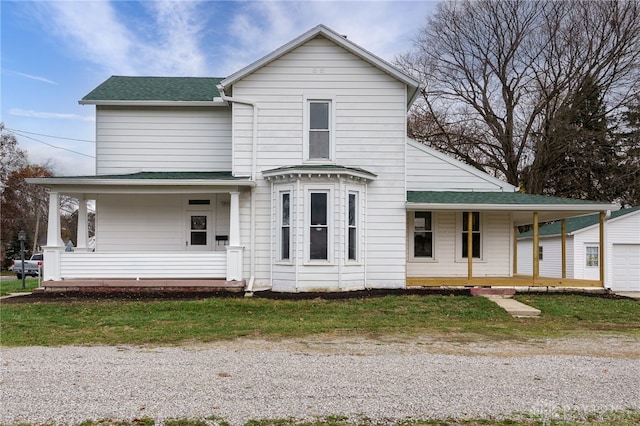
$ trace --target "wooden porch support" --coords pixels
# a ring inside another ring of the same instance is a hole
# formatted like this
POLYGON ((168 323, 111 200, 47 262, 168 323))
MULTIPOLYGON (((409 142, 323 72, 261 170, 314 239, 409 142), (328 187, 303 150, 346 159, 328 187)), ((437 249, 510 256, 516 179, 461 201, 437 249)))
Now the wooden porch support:
POLYGON ((533 275, 533 279, 534 283, 539 276, 539 226, 538 222, 539 218, 539 214, 536 210, 533 214, 533 275))
POLYGON ((562 279, 566 279, 566 221, 563 217, 563 219, 561 219, 561 255, 562 269, 561 271, 562 275, 562 279))
POLYGON ((604 230, 605 212, 601 211, 599 214, 599 248, 600 246, 599 255, 599 276, 601 284, 604 288, 605 274, 604 262, 605 258, 605 237, 604 230))
POLYGON ((467 215, 467 246, 468 268, 468 279, 472 281, 473 275, 473 266, 472 268, 473 262, 473 212, 468 210, 467 215))

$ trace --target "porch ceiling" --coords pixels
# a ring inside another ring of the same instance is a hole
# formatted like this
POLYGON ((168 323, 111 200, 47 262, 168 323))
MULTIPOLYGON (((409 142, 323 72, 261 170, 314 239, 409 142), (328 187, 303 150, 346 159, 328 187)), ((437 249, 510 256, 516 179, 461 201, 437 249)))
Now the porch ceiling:
POLYGON ((532 212, 538 212, 540 222, 544 222, 571 217, 591 214, 603 211, 616 211, 621 207, 616 204, 528 194, 513 192, 475 192, 453 191, 408 191, 406 207, 409 211, 419 210, 442 211, 507 211, 513 214, 514 225, 524 225, 532 223, 532 212))

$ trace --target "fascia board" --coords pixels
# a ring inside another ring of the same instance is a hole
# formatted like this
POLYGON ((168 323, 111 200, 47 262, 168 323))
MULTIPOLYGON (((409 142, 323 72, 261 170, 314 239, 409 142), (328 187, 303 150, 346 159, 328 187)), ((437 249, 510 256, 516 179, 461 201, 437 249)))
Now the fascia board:
POLYGON ((416 210, 433 210, 456 211, 460 210, 485 211, 533 211, 572 212, 576 215, 591 214, 597 212, 610 210, 615 211, 619 209, 619 206, 615 204, 600 204, 600 203, 584 205, 568 204, 481 204, 459 203, 455 204, 449 203, 414 203, 406 202, 406 209, 411 211, 416 210))
POLYGON ((255 187, 256 183, 252 181, 226 180, 209 181, 203 180, 191 180, 187 179, 179 180, 157 180, 147 179, 143 180, 127 179, 108 179, 100 180, 92 179, 56 178, 52 179, 48 178, 29 178, 25 180, 29 183, 57 189, 63 191, 75 191, 99 192, 102 190, 123 190, 128 193, 132 188, 163 188, 167 190, 173 190, 177 188, 192 188, 197 187, 201 188, 222 187, 255 187))
POLYGON ((124 100, 80 100, 77 102, 81 105, 112 106, 184 106, 199 107, 204 106, 208 107, 215 106, 226 106, 229 104, 224 101, 156 101, 130 100, 132 101, 124 100))
POLYGON ((510 184, 473 167, 435 149, 408 138, 408 142, 411 146, 437 158, 453 166, 461 169, 483 180, 502 188, 504 192, 516 192, 517 188, 510 184))

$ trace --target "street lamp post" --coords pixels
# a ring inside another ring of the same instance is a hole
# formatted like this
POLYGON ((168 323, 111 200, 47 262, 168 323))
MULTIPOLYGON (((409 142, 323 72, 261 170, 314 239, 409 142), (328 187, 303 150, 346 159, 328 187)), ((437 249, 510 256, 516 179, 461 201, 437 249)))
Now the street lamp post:
POLYGON ((24 230, 20 230, 18 234, 18 239, 20 242, 21 259, 22 265, 22 271, 21 275, 22 281, 22 289, 26 289, 25 278, 25 256, 24 251, 26 236, 26 234, 24 230))

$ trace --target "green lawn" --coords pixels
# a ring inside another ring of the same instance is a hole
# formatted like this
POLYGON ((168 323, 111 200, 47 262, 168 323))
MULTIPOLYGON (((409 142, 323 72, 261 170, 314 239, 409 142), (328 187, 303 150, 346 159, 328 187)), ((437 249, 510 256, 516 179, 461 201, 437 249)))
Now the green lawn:
POLYGON ((541 309, 542 317, 533 319, 515 319, 489 300, 481 297, 449 296, 426 294, 331 300, 275 300, 256 297, 210 298, 198 300, 157 300, 153 301, 91 300, 18 304, 4 303, 0 312, 1 346, 92 344, 180 344, 184 342, 205 342, 242 337, 276 338, 327 333, 363 335, 371 337, 393 334, 431 334, 499 340, 539 337, 560 337, 603 332, 640 335, 640 303, 634 300, 575 295, 530 294, 518 296, 519 300, 541 309))
POLYGON ((29 277, 25 278, 25 289, 22 289, 22 280, 15 279, 16 275, 10 275, 13 279, 2 279, 0 282, 0 296, 4 296, 12 293, 19 292, 29 292, 38 287, 38 279, 29 277))

